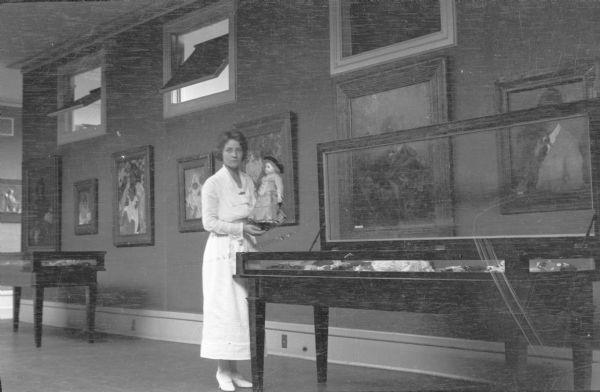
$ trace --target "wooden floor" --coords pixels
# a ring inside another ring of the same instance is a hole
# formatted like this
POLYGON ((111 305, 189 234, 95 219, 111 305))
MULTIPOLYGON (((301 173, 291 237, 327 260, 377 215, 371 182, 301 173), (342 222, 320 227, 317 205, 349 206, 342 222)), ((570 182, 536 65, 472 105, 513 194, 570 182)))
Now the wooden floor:
MULTIPOLYGON (((195 345, 166 342, 109 335, 101 335, 95 344, 88 344, 83 333, 44 326, 43 344, 41 348, 34 348, 32 324, 22 323, 19 333, 12 333, 11 320, 1 320, 0 325, 0 377, 3 392, 168 392, 217 391, 214 362, 199 358, 199 347, 195 345)), ((265 357, 265 391, 291 392, 416 391, 473 391, 506 390, 506 386, 502 387, 418 374, 329 364, 329 378, 327 384, 317 384, 315 366, 313 361, 272 356, 265 357)), ((249 363, 244 363, 240 370, 249 375, 249 363)))

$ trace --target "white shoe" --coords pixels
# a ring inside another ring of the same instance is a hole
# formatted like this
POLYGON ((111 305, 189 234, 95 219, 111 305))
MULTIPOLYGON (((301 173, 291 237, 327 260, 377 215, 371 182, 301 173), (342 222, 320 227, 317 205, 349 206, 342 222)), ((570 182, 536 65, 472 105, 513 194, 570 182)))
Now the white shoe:
POLYGON ((231 381, 232 379, 234 385, 241 388, 252 388, 253 384, 249 381, 245 379, 238 373, 233 373, 235 374, 231 374, 231 381))
POLYGON ((230 374, 226 372, 221 372, 218 370, 216 374, 216 378, 218 382, 219 386, 219 388, 223 391, 227 392, 231 392, 235 391, 235 389, 232 378, 230 374))

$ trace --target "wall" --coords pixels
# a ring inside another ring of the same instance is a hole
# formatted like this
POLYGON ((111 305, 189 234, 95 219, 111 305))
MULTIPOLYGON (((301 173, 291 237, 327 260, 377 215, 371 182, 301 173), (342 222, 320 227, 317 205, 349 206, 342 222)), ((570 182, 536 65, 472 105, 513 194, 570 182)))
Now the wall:
MULTIPOLYGON (((106 272, 99 274, 102 288, 138 290, 143 295, 142 306, 148 309, 184 312, 201 312, 201 257, 207 233, 179 233, 177 227, 177 183, 176 160, 184 156, 207 153, 213 148, 218 134, 239 122, 290 111, 297 114, 299 225, 281 228, 266 235, 267 250, 308 250, 318 229, 316 144, 336 139, 334 81, 329 74, 329 42, 328 9, 324 1, 270 1, 240 0, 237 25, 238 31, 237 102, 167 120, 162 119, 162 101, 159 91, 162 80, 162 35, 159 21, 144 24, 111 39, 107 56, 108 136, 64 146, 58 150, 63 157, 63 182, 62 245, 65 250, 107 250, 106 272), (118 248, 112 245, 113 183, 110 169, 112 153, 147 144, 153 145, 155 154, 155 246, 118 248), (99 234, 76 237, 73 232, 73 182, 94 177, 99 179, 99 234)), ((448 57, 450 119, 465 119, 496 113, 494 81, 542 71, 550 71, 598 56, 600 3, 589 1, 566 2, 552 1, 497 1, 457 0, 457 46, 401 61, 398 66, 438 56, 448 57)), ((55 104, 56 91, 52 76, 58 62, 25 75, 23 153, 30 157, 54 151, 55 120, 46 116, 55 104)), ((473 315, 456 315, 450 319, 442 315, 424 315, 334 309, 330 315, 332 326, 421 333, 449 334, 453 324, 473 323, 473 315)), ((274 321, 312 323, 312 309, 295 306, 269 305, 267 315, 274 321)), ((472 329, 464 329, 463 335, 470 335, 472 329)))

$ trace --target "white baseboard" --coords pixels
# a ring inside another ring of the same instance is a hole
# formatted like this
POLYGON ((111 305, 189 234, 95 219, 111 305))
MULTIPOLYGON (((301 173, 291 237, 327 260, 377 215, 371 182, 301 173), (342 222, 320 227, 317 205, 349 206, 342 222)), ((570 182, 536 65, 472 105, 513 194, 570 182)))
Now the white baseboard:
POLYGON ((12 289, 4 290, 0 288, 0 319, 12 319, 12 289))
MULTIPOLYGON (((504 361, 504 347, 502 343, 364 330, 329 327, 328 362, 333 363, 412 372, 445 377, 498 384, 503 383, 507 377, 504 361)), ((200 344, 202 316, 198 314, 134 309, 98 307, 96 313, 96 331, 151 339, 193 344, 200 344)), ((315 360, 314 330, 312 325, 275 322, 266 321, 266 354, 311 360, 315 360), (282 348, 282 335, 286 335, 287 348, 282 348)), ((564 372, 563 385, 554 385, 559 389, 568 390, 572 388, 572 373, 571 350, 567 348, 532 346, 529 350, 528 364, 546 366, 551 366, 554 372, 564 372)), ((43 315, 44 325, 72 328, 82 328, 85 324, 85 306, 45 301, 43 315)), ((592 372, 592 390, 600 389, 600 351, 595 351, 592 372)), ((21 300, 21 321, 33 322, 32 300, 21 300)))

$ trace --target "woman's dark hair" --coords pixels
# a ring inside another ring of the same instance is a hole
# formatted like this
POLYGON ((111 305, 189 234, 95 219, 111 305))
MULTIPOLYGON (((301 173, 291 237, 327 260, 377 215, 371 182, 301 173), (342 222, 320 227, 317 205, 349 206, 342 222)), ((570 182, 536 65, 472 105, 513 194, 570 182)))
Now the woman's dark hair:
POLYGON ((248 144, 246 138, 242 132, 235 130, 226 131, 221 134, 219 138, 217 146, 217 150, 215 153, 217 159, 221 160, 223 159, 222 154, 225 145, 229 140, 233 140, 237 141, 240 145, 242 149, 243 155, 243 159, 246 159, 247 155, 248 148, 248 144))

